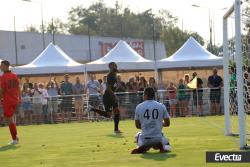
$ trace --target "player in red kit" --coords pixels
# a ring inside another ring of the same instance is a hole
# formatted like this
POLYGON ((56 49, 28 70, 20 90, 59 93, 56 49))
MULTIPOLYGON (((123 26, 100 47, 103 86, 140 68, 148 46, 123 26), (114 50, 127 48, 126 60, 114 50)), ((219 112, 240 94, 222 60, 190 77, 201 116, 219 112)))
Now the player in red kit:
POLYGON ((14 144, 12 145, 18 144, 19 139, 17 135, 17 131, 15 122, 13 116, 16 111, 17 106, 20 102, 20 97, 19 80, 16 74, 12 73, 9 68, 10 64, 8 61, 5 60, 1 62, 1 69, 3 72, 3 74, 1 78, 0 95, 1 101, 2 99, 2 104, 3 108, 4 116, 8 123, 10 132, 12 137, 12 141, 8 144, 14 144))

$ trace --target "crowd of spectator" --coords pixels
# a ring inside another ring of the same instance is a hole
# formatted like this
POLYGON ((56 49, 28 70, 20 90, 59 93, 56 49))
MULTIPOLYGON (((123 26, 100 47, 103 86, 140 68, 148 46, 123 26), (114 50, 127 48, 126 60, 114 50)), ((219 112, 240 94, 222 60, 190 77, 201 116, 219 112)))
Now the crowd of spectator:
MULTIPOLYGON (((81 82, 80 78, 76 76, 74 84, 70 82, 70 77, 67 73, 64 77, 64 81, 58 83, 56 77, 52 78, 46 83, 30 83, 29 78, 25 78, 25 83, 23 83, 21 92, 22 102, 19 108, 19 112, 18 116, 19 124, 46 123, 55 123, 60 112, 60 118, 62 122, 70 122, 73 112, 77 121, 82 121, 83 117, 90 113, 84 112, 86 106, 89 104, 95 108, 102 107, 101 102, 102 102, 101 98, 106 88, 107 77, 105 76, 101 79, 97 80, 95 74, 90 74, 87 83, 81 82)), ((140 76, 130 77, 126 83, 122 80, 120 75, 117 76, 116 92, 118 97, 124 97, 123 92, 128 92, 136 94, 137 96, 132 98, 128 97, 130 103, 137 103, 141 102, 143 96, 141 92, 147 87, 152 87, 156 91, 158 91, 158 98, 161 94, 165 94, 161 98, 162 102, 166 104, 172 117, 181 116, 190 116, 193 114, 189 107, 191 102, 196 109, 196 113, 199 115, 203 115, 203 86, 203 80, 198 76, 196 72, 193 72, 191 79, 189 74, 185 74, 176 85, 172 82, 165 86, 162 82, 157 83, 154 77, 150 77, 147 82, 144 76, 140 76), (191 88, 187 85, 194 80, 196 78, 196 88, 191 88), (139 101, 138 98, 138 93, 140 96, 139 101)), ((211 114, 220 114, 220 105, 221 87, 223 86, 222 79, 217 73, 217 69, 213 68, 213 74, 208 78, 207 85, 211 90, 210 91, 211 114)), ((93 112, 92 118, 97 117, 93 112)), ((118 101, 122 103, 123 99, 118 101)))

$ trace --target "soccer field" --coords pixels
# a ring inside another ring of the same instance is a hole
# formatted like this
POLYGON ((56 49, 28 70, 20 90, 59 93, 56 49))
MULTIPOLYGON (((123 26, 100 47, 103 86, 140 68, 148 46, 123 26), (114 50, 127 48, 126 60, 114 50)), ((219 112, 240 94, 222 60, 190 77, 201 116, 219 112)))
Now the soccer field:
POLYGON ((6 145, 10 138, 9 132, 7 127, 0 128, 0 167, 61 167, 94 166, 108 167, 112 166, 119 167, 144 167, 148 166, 155 167, 184 167, 223 166, 227 167, 232 166, 249 166, 249 164, 206 164, 205 159, 205 151, 227 151, 238 150, 238 139, 233 137, 227 137, 223 135, 223 130, 224 124, 223 117, 212 116, 210 117, 175 118, 171 120, 171 126, 163 131, 168 135, 173 148, 173 152, 161 154, 154 150, 150 150, 149 153, 140 155, 131 155, 130 152, 135 146, 134 139, 134 135, 137 131, 134 126, 134 121, 121 121, 121 128, 124 132, 122 136, 115 136, 113 133, 113 122, 92 122, 48 125, 20 126, 18 128, 20 139, 20 144, 13 146, 6 145))

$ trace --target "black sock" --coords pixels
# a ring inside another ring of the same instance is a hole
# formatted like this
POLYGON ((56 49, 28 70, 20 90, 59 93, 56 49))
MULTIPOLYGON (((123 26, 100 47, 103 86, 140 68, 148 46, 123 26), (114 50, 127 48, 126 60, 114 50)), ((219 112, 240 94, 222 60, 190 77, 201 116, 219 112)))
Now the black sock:
POLYGON ((119 127, 120 114, 115 114, 114 117, 114 130, 117 131, 119 130, 118 125, 119 127))

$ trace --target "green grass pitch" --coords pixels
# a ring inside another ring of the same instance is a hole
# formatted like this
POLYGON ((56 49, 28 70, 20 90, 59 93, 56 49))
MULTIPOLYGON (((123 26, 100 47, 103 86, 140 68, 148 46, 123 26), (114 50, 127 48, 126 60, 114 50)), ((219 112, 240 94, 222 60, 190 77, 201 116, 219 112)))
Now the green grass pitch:
POLYGON ((205 151, 238 151, 238 139, 233 137, 228 137, 223 135, 224 120, 222 116, 218 117, 212 116, 209 117, 175 118, 171 120, 171 126, 163 130, 168 136, 173 149, 173 152, 161 154, 154 150, 150 150, 149 153, 141 155, 131 155, 130 151, 135 147, 134 136, 137 131, 134 125, 134 121, 130 120, 120 122, 121 130, 124 132, 122 136, 115 136, 113 133, 113 122, 93 122, 47 125, 19 126, 18 128, 20 139, 20 144, 13 146, 7 146, 6 144, 10 139, 8 128, 4 127, 0 128, 0 167, 86 167, 90 166, 97 167, 162 167, 192 167, 215 166, 223 166, 227 167, 234 166, 249 166, 249 164, 216 164, 212 163, 206 164, 205 159, 205 151))

